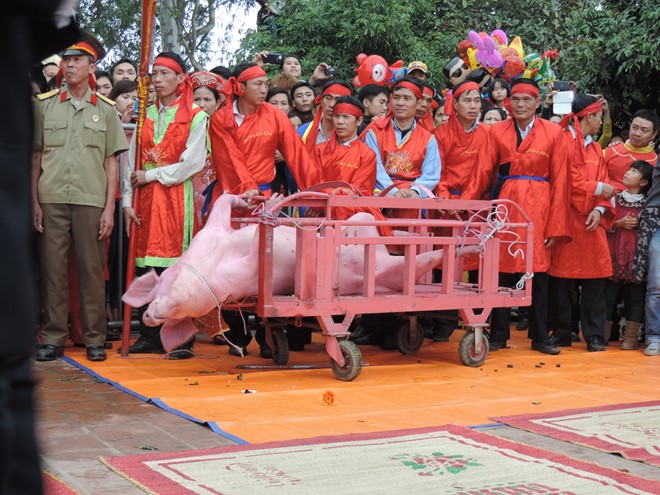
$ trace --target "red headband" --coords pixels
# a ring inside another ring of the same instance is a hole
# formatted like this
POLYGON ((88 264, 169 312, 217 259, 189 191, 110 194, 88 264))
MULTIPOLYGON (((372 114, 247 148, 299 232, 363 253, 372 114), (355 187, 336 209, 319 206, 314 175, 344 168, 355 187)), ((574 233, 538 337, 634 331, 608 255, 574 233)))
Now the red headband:
POLYGON ((266 75, 265 71, 259 66, 252 66, 242 72, 235 80, 240 83, 249 81, 261 77, 265 77, 266 75))
POLYGON ((432 97, 434 93, 432 88, 425 86, 423 89, 423 94, 432 97))
POLYGON ((361 109, 355 105, 348 103, 337 103, 334 108, 333 115, 340 114, 347 114, 355 116, 357 118, 363 117, 363 113, 361 109))
POLYGON ((581 168, 585 166, 586 161, 585 157, 584 138, 578 118, 580 117, 584 117, 590 114, 594 114, 602 110, 602 102, 599 100, 591 104, 576 114, 572 113, 567 114, 561 121, 559 125, 563 128, 566 128, 572 122, 575 133, 576 143, 575 160, 577 165, 581 168))
POLYGON ((221 118, 219 115, 218 118, 222 121, 222 125, 227 128, 231 128, 235 123, 233 112, 233 108, 234 96, 242 97, 244 94, 244 88, 242 83, 262 77, 266 77, 266 72, 259 66, 256 65, 248 68, 239 74, 238 78, 234 77, 230 77, 226 82, 222 88, 222 92, 225 96, 227 102, 224 113, 221 118))
POLYGON ((328 95, 347 96, 351 96, 352 92, 350 89, 340 84, 331 84, 324 90, 322 94, 315 97, 314 102, 317 106, 320 104, 323 96, 328 95))
POLYGON ((586 116, 590 114, 595 114, 603 109, 602 103, 599 99, 597 101, 591 104, 576 114, 575 113, 576 117, 582 117, 586 116))
POLYGON ((453 98, 457 100, 463 94, 469 91, 477 91, 480 95, 480 90, 478 84, 472 81, 470 81, 463 84, 459 87, 453 91, 453 98))
POLYGON ((400 81, 393 87, 392 92, 396 91, 397 89, 402 88, 410 90, 415 96, 418 100, 422 98, 423 95, 422 92, 418 86, 408 81, 400 81))
POLYGON ((166 57, 161 56, 156 58, 152 66, 160 66, 165 67, 172 70, 177 74, 181 74, 184 72, 182 67, 172 58, 166 57))
POLYGON ((539 96, 539 91, 538 87, 532 84, 526 83, 520 83, 513 86, 510 93, 512 96, 518 94, 525 94, 530 95, 536 98, 539 96))

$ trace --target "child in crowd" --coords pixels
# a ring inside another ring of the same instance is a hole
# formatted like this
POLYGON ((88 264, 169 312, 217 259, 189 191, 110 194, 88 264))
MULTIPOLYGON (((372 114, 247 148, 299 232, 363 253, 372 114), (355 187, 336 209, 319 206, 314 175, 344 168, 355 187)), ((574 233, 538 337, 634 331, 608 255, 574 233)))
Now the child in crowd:
POLYGON ((642 210, 646 201, 646 196, 651 186, 653 166, 642 160, 638 160, 633 162, 623 178, 623 183, 627 188, 613 198, 617 218, 612 228, 608 234, 608 240, 613 266, 613 276, 608 281, 606 289, 607 307, 607 316, 605 340, 609 340, 612 329, 612 321, 616 306, 618 294, 622 292, 625 310, 625 325, 624 336, 621 346, 622 350, 637 350, 639 335, 643 320, 646 286, 646 282, 635 283, 632 268, 632 263, 637 244, 638 215, 642 210))
POLYGON ((503 110, 508 112, 505 106, 506 101, 510 95, 510 87, 506 80, 498 77, 494 79, 488 91, 488 99, 492 105, 503 110))

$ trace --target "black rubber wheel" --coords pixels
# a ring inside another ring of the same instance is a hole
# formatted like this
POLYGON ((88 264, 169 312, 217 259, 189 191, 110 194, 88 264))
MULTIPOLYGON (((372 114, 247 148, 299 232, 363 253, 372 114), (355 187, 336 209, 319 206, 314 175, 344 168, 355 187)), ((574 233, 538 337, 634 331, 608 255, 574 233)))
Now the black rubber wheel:
POLYGON ((488 354, 489 348, 489 343, 486 334, 482 334, 482 346, 481 353, 476 354, 475 349, 475 334, 473 330, 469 330, 462 338, 460 342, 458 351, 460 360, 464 365, 472 367, 477 367, 483 364, 488 354))
POLYGON ((345 361, 344 366, 340 367, 334 359, 331 359, 331 368, 336 378, 343 381, 352 381, 358 377, 361 371, 362 365, 362 356, 361 352, 356 344, 347 340, 340 340, 338 343, 343 357, 345 361))
POLYGON ((411 317, 404 320, 397 330, 396 333, 396 345, 398 350, 403 354, 407 355, 416 354, 420 349, 424 342, 424 330, 417 322, 417 317, 411 317))
POLYGON ((276 365, 286 365, 289 360, 289 345, 283 328, 272 328, 271 333, 273 343, 272 354, 272 358, 276 365))

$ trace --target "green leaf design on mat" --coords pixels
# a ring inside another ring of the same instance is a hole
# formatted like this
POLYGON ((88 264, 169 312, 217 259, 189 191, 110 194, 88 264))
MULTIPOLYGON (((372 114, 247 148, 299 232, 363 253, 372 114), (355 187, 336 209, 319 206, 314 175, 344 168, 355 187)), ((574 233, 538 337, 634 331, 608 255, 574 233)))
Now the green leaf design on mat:
POLYGON ((446 472, 452 474, 457 474, 463 472, 469 467, 482 466, 482 465, 473 460, 457 454, 451 455, 440 452, 431 452, 433 453, 424 455, 416 453, 412 454, 400 454, 392 457, 392 460, 398 460, 405 466, 411 467, 420 476, 427 476, 442 475, 446 472))

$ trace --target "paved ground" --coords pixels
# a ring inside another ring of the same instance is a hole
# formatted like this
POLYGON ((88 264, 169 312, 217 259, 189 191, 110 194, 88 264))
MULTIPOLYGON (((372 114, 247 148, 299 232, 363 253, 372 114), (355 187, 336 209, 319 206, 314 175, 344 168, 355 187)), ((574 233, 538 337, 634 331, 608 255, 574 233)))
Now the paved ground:
MULTIPOLYGON (((146 403, 107 384, 99 382, 87 374, 63 361, 35 364, 35 373, 40 383, 38 389, 38 432, 40 437, 44 468, 84 495, 138 495, 144 492, 105 467, 97 457, 146 454, 155 448, 163 453, 229 445, 233 443, 204 426, 186 420, 146 403)), ((587 448, 503 426, 480 429, 481 431, 525 444, 532 445, 645 478, 660 480, 660 469, 587 448)))

